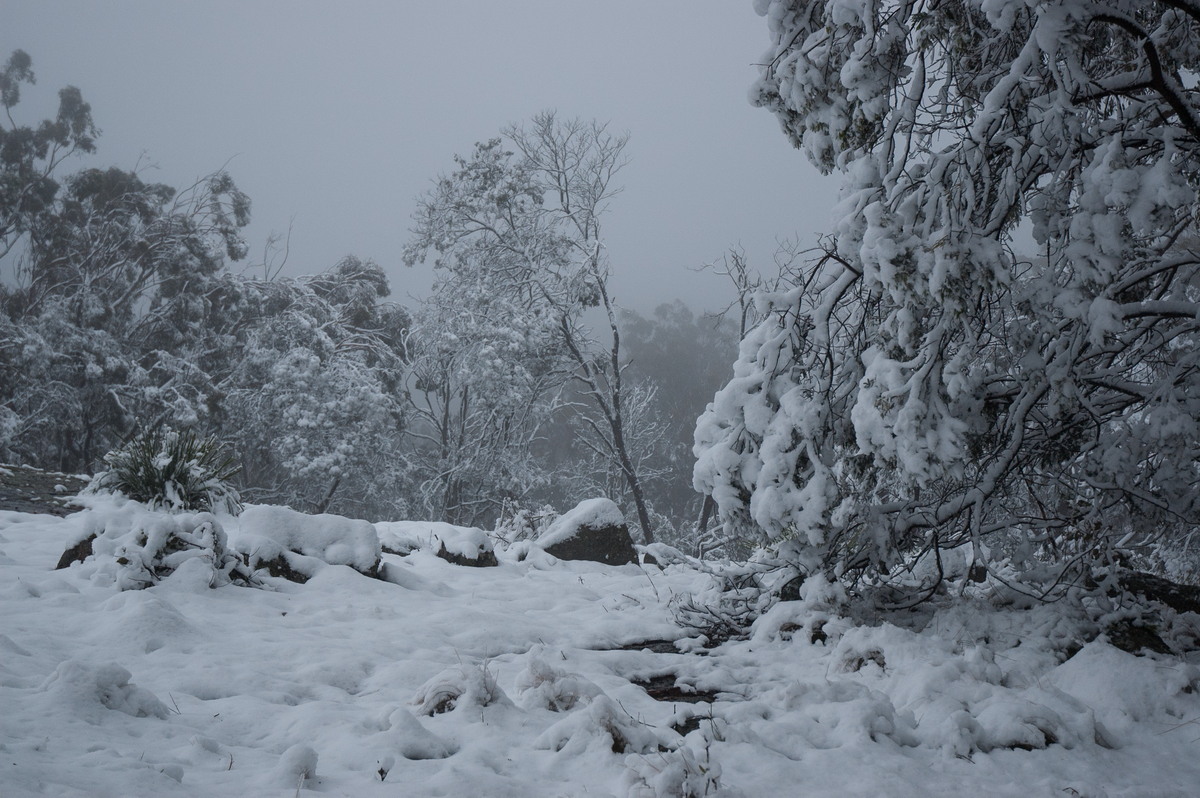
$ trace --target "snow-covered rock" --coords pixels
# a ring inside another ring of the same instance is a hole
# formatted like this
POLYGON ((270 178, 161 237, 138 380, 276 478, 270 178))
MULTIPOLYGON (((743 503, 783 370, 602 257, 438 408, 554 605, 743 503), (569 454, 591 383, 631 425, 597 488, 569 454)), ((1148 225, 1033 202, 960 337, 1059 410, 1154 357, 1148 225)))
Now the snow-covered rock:
POLYGON ((444 525, 450 528, 439 531, 436 535, 437 545, 437 556, 453 564, 478 567, 498 565, 492 541, 485 531, 476 528, 455 527, 444 525))
POLYGON ((621 509, 612 501, 604 497, 582 501, 573 509, 559 517, 538 539, 537 544, 553 556, 567 560, 590 560, 611 565, 619 565, 637 562, 637 556, 621 509))
POLYGON ((377 572, 381 554, 381 544, 374 526, 367 521, 330 514, 304 514, 282 506, 248 505, 239 518, 240 530, 234 541, 236 548, 246 554, 253 568, 283 562, 289 569, 310 578, 323 564, 348 566, 364 574, 373 575, 377 572))
POLYGON ((497 565, 494 545, 487 532, 477 527, 465 527, 437 521, 393 521, 376 523, 375 526, 385 552, 404 556, 416 550, 428 549, 447 561, 464 565, 497 565))
POLYGON ((430 527, 439 525, 432 522, 428 524, 410 521, 375 522, 376 532, 385 553, 405 556, 414 551, 426 548, 431 544, 433 536, 430 527))

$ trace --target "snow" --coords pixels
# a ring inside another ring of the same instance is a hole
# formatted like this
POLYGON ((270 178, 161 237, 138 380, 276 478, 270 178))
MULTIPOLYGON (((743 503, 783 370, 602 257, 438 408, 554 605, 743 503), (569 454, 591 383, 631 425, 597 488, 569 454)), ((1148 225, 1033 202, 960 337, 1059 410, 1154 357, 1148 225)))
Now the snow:
POLYGON ((584 527, 596 529, 625 524, 624 516, 617 504, 611 500, 604 498, 596 498, 581 502, 574 508, 556 519, 544 533, 536 540, 539 546, 546 548, 572 538, 584 527))
MULTIPOLYGON (((438 559, 431 537, 405 557, 384 553, 387 581, 339 567, 322 567, 303 585, 264 575, 263 590, 228 584, 209 588, 211 569, 193 557, 147 589, 122 591, 87 562, 52 571, 63 549, 78 536, 85 512, 64 519, 3 511, 0 530, 0 795, 22 796, 271 796, 320 795, 643 796, 960 796, 965 791, 992 796, 1191 796, 1199 779, 1200 670, 1194 658, 1126 655, 1099 637, 1074 650, 1091 620, 1068 601, 1018 610, 971 592, 941 606, 866 620, 841 614, 845 596, 835 585, 810 578, 797 601, 781 603, 757 620, 748 638, 701 651, 673 619, 678 596, 710 595, 716 579, 694 561, 680 560, 664 570, 518 556, 529 547, 497 547, 498 568, 466 568, 438 559), (714 691, 712 703, 657 701, 632 682, 672 674, 683 691, 714 691), (685 654, 619 647, 648 640, 680 640, 685 654)), ((313 541, 355 540, 365 552, 374 536, 414 534, 421 524, 368 526, 334 516, 298 520, 277 508, 253 508, 242 524, 222 518, 231 540, 289 530, 277 545, 295 545, 298 528, 313 541)))

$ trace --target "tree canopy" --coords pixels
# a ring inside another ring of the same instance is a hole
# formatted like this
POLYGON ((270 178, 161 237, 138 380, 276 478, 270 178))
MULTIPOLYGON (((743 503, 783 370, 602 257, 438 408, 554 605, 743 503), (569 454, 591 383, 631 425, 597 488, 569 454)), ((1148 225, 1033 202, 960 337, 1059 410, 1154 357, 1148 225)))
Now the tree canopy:
POLYGON ((1200 6, 1185 0, 1123 2, 968 0, 909 2, 758 0, 774 40, 752 97, 777 116, 787 137, 821 169, 843 174, 842 196, 827 245, 792 288, 767 297, 768 313, 743 343, 734 376, 698 423, 696 486, 715 497, 727 522, 753 525, 810 566, 844 572, 881 571, 946 546, 971 544, 977 570, 987 567, 986 540, 1028 552, 1030 543, 1089 560, 1186 532, 1199 521, 1200 379, 1197 369, 1197 197, 1200 131, 1197 95, 1200 6))

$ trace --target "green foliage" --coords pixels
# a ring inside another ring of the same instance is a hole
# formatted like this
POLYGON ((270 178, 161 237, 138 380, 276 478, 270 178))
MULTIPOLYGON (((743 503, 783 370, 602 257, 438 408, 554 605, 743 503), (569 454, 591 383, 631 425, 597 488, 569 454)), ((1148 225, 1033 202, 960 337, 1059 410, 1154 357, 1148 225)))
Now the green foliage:
POLYGON ((53 204, 59 185, 51 176, 56 166, 71 154, 92 152, 95 148, 94 139, 96 132, 89 107, 76 87, 68 86, 60 90, 58 111, 54 119, 44 120, 36 126, 19 126, 13 120, 13 109, 21 100, 21 84, 34 84, 31 56, 17 49, 0 69, 0 101, 7 124, 0 122, 0 258, 7 254, 39 215, 53 204))
POLYGON ((201 510, 205 511, 224 510, 236 516, 242 508, 238 492, 228 484, 240 469, 215 437, 200 439, 191 431, 152 430, 144 431, 127 444, 103 457, 107 470, 96 475, 89 489, 96 492, 117 492, 151 507, 159 507, 174 511, 201 510))

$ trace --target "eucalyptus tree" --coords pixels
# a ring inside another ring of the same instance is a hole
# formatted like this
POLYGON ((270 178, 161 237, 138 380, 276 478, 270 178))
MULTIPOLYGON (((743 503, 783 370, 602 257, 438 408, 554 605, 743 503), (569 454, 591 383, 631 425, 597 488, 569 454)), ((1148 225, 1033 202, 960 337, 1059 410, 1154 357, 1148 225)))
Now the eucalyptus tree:
MULTIPOLYGON (((477 296, 469 287, 484 286, 490 302, 510 302, 512 324, 517 330, 536 328, 543 335, 551 323, 554 343, 542 346, 544 356, 553 360, 539 365, 545 372, 574 380, 585 399, 580 418, 594 445, 616 464, 638 516, 645 540, 653 540, 653 529, 637 467, 626 438, 625 404, 617 307, 609 289, 609 266, 601 226, 617 187, 614 180, 624 163, 627 136, 610 133, 604 123, 559 119, 552 111, 536 115, 527 125, 507 127, 502 137, 478 144, 470 158, 456 157, 457 169, 420 198, 406 260, 410 264, 422 261, 432 251, 442 290, 477 296), (595 337, 583 318, 586 311, 596 308, 602 315, 603 334, 595 337)), ((477 396, 477 409, 498 406, 477 396)), ((465 353, 472 345, 465 340, 459 342, 465 353)), ((452 415, 460 410, 441 408, 452 415)))
POLYGON ((987 538, 1088 559, 1190 532, 1200 520, 1200 408, 1197 193, 1200 182, 1200 6, 1188 0, 861 0, 757 0, 773 39, 752 96, 777 117, 787 138, 823 170, 844 176, 838 219, 826 249, 791 287, 766 296, 767 314, 743 341, 734 376, 697 425, 695 484, 715 498, 726 521, 750 523, 797 560, 840 573, 887 569, 948 546, 970 545, 976 579, 987 573, 987 538), (1031 234, 1028 252, 1016 243, 1031 234))

